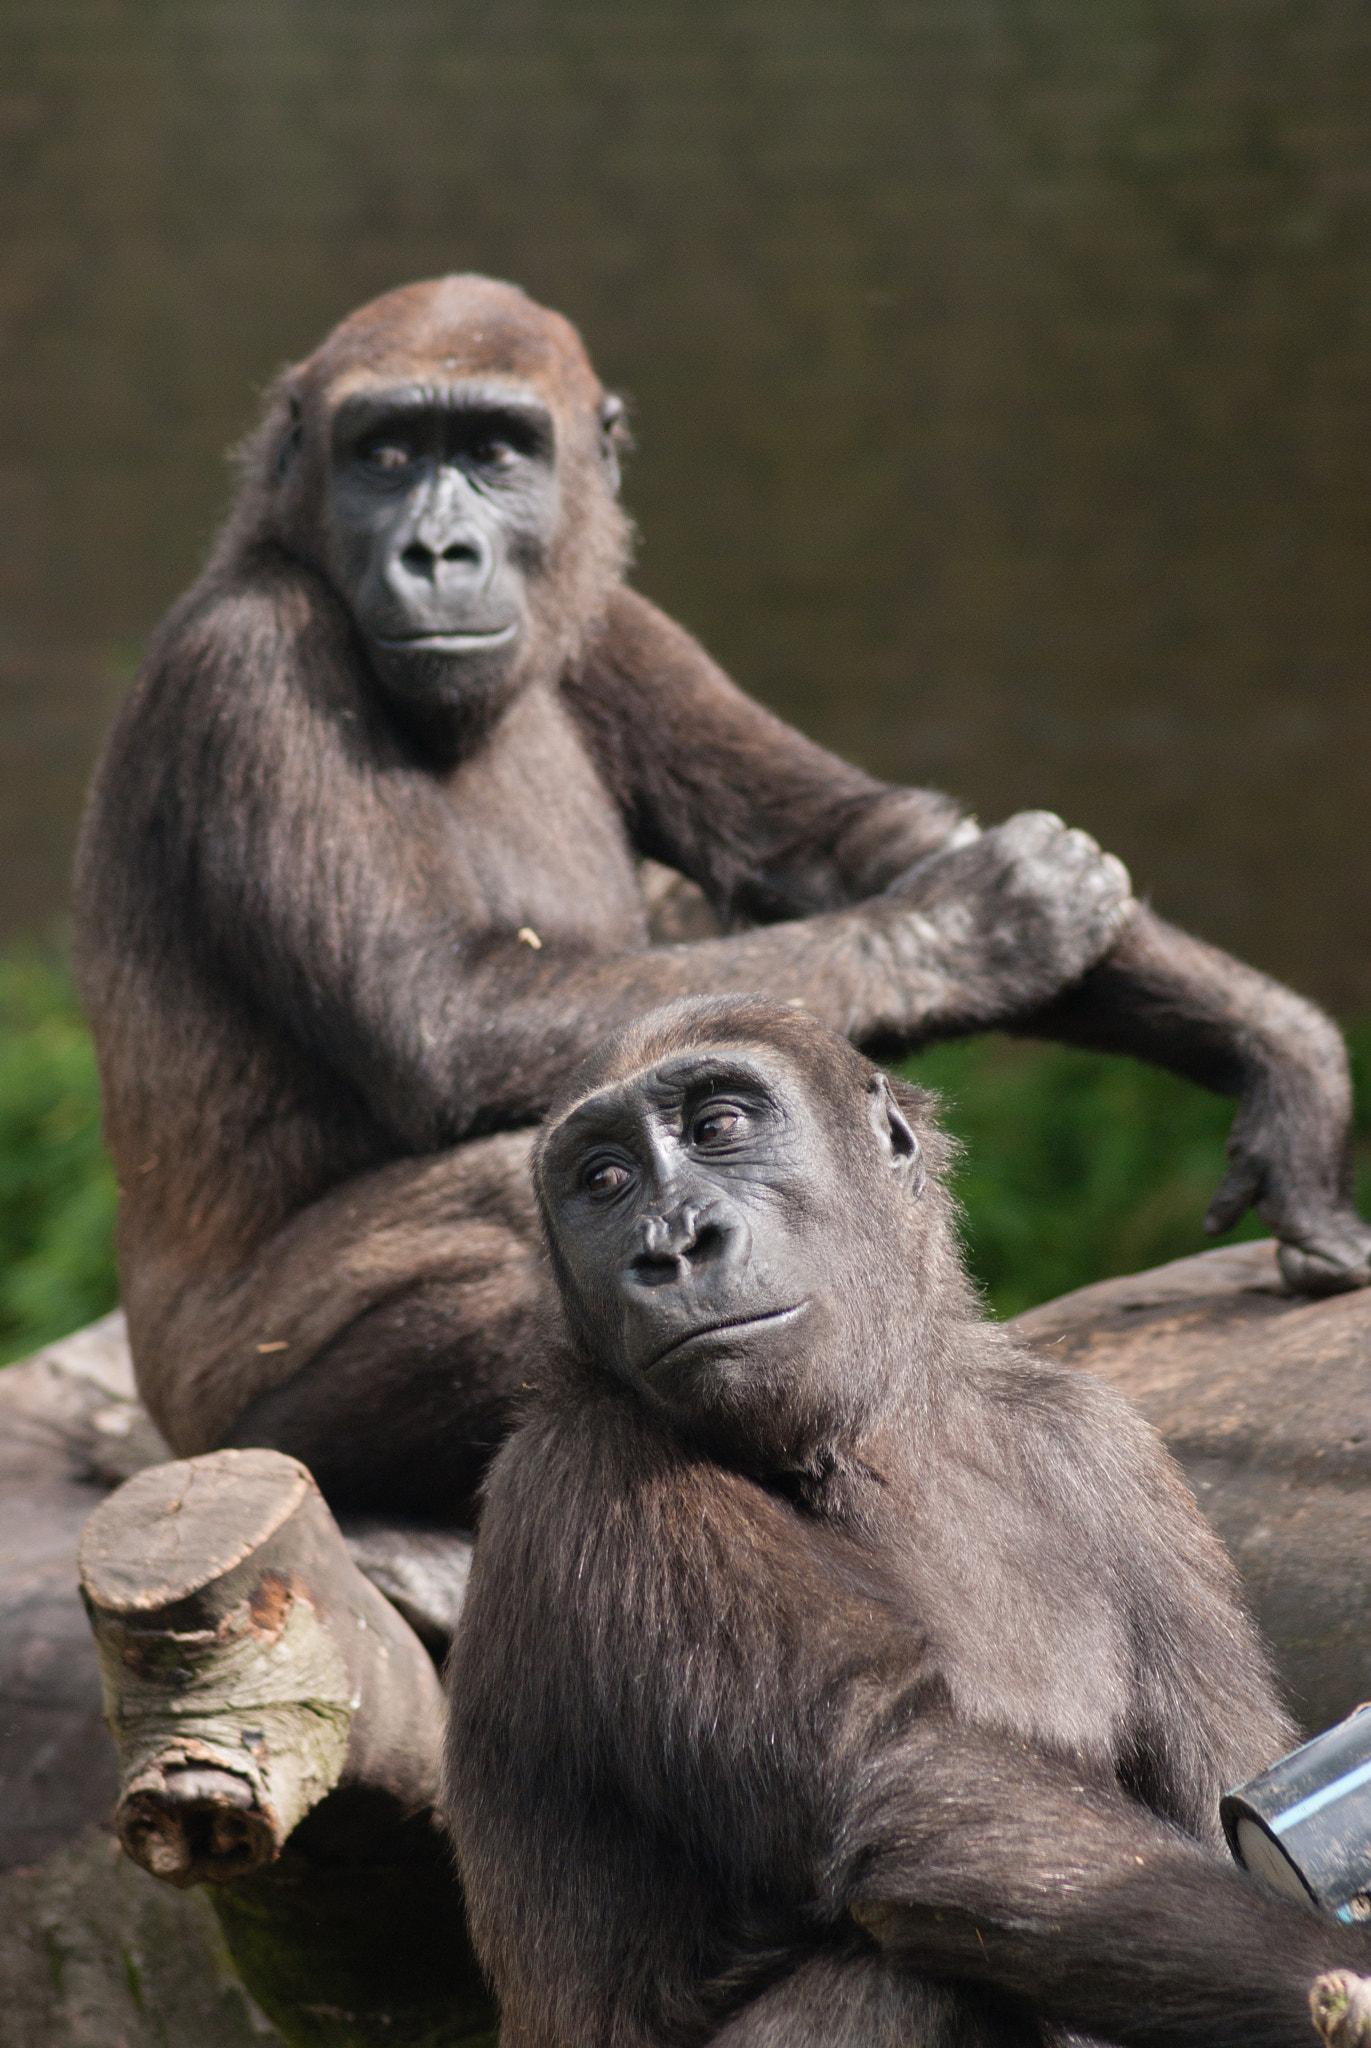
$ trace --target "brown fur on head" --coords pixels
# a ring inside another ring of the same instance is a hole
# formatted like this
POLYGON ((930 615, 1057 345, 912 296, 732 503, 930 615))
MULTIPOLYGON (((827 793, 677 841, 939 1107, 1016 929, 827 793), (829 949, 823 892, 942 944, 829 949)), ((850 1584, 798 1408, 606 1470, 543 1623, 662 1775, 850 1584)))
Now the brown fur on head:
MULTIPOLYGON (((549 1135, 579 1100, 659 1060, 687 1048, 754 1042, 784 1053, 801 1069, 823 1074, 835 1105, 840 1096, 857 1105, 882 1070, 857 1050, 850 1041, 800 1005, 748 994, 707 998, 686 997, 655 1008, 604 1039, 572 1073, 548 1106, 534 1157, 535 1177, 549 1135)), ((884 1079, 896 1101, 917 1125, 926 1167, 940 1181, 957 1153, 957 1142, 933 1122, 938 1099, 933 1093, 887 1073, 884 1079)))
POLYGON ((346 397, 395 383, 442 383, 473 379, 531 389, 548 405, 554 417, 561 503, 558 527, 540 587, 532 592, 537 628, 522 653, 520 671, 540 674, 576 658, 628 560, 632 527, 617 502, 617 456, 627 442, 620 403, 601 386, 574 325, 511 284, 474 274, 457 274, 396 289, 352 313, 305 360, 281 372, 269 390, 262 419, 236 455, 242 494, 215 556, 223 566, 258 542, 274 542, 329 575, 326 499, 333 417, 346 397))

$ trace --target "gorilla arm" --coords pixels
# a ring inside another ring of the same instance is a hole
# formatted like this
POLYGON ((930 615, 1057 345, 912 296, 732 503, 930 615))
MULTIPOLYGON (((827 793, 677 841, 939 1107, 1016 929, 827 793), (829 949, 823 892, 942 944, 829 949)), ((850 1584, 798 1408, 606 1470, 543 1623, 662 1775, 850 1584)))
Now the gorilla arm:
POLYGON ((826 751, 743 694, 686 631, 632 590, 619 586, 611 597, 604 621, 563 691, 622 810, 637 850, 685 873, 702 887, 726 925, 789 919, 850 905, 879 893, 919 861, 976 831, 955 801, 938 792, 885 785, 826 751))
POLYGON ((1205 1226, 1216 1233, 1228 1229, 1252 1206, 1281 1240, 1279 1254, 1284 1277, 1298 1290, 1321 1294, 1364 1285, 1371 1277, 1371 1232, 1354 1209, 1351 1083, 1345 1046, 1335 1026, 1318 1008, 1256 971, 1165 923, 1144 906, 1131 919, 1104 960, 1044 1008, 1016 1017, 1005 1027, 1014 1032, 1147 1059, 1213 1090, 1240 1098, 1228 1144, 1229 1168, 1211 1203, 1205 1226))
MULTIPOLYGON (((600 639, 568 692, 641 849, 698 880, 724 917, 769 920, 858 902, 888 888, 915 906, 937 893, 968 902, 979 883, 963 850, 976 828, 941 794, 883 785, 835 759, 741 695, 685 632, 629 590, 618 591, 600 639)), ((1281 1265, 1291 1284, 1315 1293, 1365 1283, 1371 1275, 1371 1233, 1354 1211, 1351 1166, 1351 1088, 1345 1049, 1337 1029, 1317 1008, 1263 975, 1165 923, 1144 906, 1129 919, 1104 959, 1040 1008, 1002 972, 1009 1002, 997 1016, 975 1001, 961 1018, 944 1010, 926 1035, 996 1026, 1010 1032, 1141 1057, 1239 1101, 1229 1146, 1230 1167, 1209 1211, 1208 1228, 1226 1231, 1252 1205, 1281 1239, 1281 1265)), ((908 1035, 896 1030, 886 1051, 907 1051, 908 1035)))
POLYGON ((1111 1788, 1084 1780, 1065 1763, 1001 1737, 930 1718, 915 1722, 869 1771, 863 1799, 847 1820, 830 1879, 833 1906, 846 1905, 893 1959, 921 1972, 969 1979, 1024 1998, 1041 2013, 1132 2048, 1296 2048, 1312 2039, 1308 1993, 1319 1974, 1339 1966, 1364 1974, 1371 1965, 1371 1940, 1267 1892, 1111 1788))
POLYGON ((1053 1432, 1040 1455, 1066 1457, 1061 1498, 1087 1501, 1107 1581, 1124 1607, 1130 1655, 1128 1725, 1119 1732, 1118 1780, 1084 1772, 1045 1742, 1025 1741, 935 1712, 921 1719, 886 1710, 885 1729, 857 1721, 859 1767, 844 1774, 856 1791, 841 1821, 827 1883, 894 1959, 933 1974, 954 1973, 1028 1999, 1037 2011, 1129 2048, 1273 2048, 1310 2041, 1309 1989, 1330 1968, 1371 1969, 1371 1937, 1266 1892, 1231 1864, 1217 1825, 1220 1793, 1292 1746, 1297 1733, 1276 1704, 1256 1638, 1242 1613, 1234 1568, 1152 1433, 1114 1393, 1076 1374, 1059 1385, 1053 1432))
MULTIPOLYGON (((925 909, 886 898, 691 946, 603 953, 550 932, 536 951, 492 924, 468 884, 473 849, 488 858, 497 821, 516 850, 542 826, 534 805, 510 815, 519 761, 501 781, 502 817, 464 817, 430 768, 418 764, 375 706, 346 617, 327 587, 293 563, 264 551, 250 578, 169 620, 140 687, 142 710, 121 722, 102 774, 119 793, 124 872, 180 915, 147 920, 199 947, 202 970, 246 993, 258 1012, 286 1024, 297 1045, 347 1077, 406 1149, 430 1150, 480 1131, 535 1121, 559 1081, 605 1031, 653 1003, 679 994, 755 987, 802 1002, 857 1039, 932 1036, 955 1020, 993 1022, 1028 976, 1040 1001, 1098 958, 1123 913, 1127 886, 1083 836, 1047 831, 1053 886, 1042 899, 1043 830, 1004 828, 947 857, 965 863, 971 901, 938 900, 925 909)), ((883 793, 770 720, 768 756, 754 763, 759 781, 787 747, 802 760, 811 813, 791 819, 791 837, 803 836, 830 780, 830 899, 844 900, 843 861, 861 884, 881 874, 870 827, 883 793)), ((691 809, 698 820, 739 810, 707 723, 695 728, 699 768, 691 809)), ((567 715, 549 698, 538 711, 540 745, 565 749, 568 776, 585 760, 567 715)), ((578 845, 544 842, 531 857, 577 902, 578 845)), ((740 871, 764 875, 770 845, 754 845, 728 855, 740 871)), ((84 873, 98 891, 99 846, 87 845, 84 873)), ((485 745, 510 745, 505 722, 485 745)))

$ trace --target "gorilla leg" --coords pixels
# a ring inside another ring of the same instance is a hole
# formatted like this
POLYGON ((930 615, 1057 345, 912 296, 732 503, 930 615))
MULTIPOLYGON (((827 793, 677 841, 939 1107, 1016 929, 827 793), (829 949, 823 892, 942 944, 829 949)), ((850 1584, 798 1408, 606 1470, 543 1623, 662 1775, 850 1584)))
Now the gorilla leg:
POLYGON ((129 1291, 130 1328, 140 1389, 173 1448, 188 1456, 222 1445, 270 1447, 308 1463, 334 1508, 434 1515, 469 1526, 476 1487, 491 1450, 507 1428, 511 1402, 523 1384, 535 1325, 550 1300, 527 1164, 533 1134, 521 1131, 481 1140, 429 1158, 397 1162, 347 1182, 298 1215, 240 1271, 158 1299, 147 1285, 129 1291))
POLYGON ((535 1278, 513 1290, 502 1284, 508 1268, 503 1260, 470 1279, 421 1281, 363 1313, 283 1386, 251 1403, 225 1438, 226 1445, 268 1447, 289 1453, 307 1464, 334 1511, 388 1510, 473 1526, 475 1497, 486 1463, 511 1425, 511 1401, 520 1386, 540 1297, 535 1278))
POLYGON ((963 1987, 949 1988, 891 1968, 880 1956, 855 1946, 850 1951, 818 1955, 805 1962, 734 2015, 710 2042, 710 2048, 1045 2048, 1042 2023, 1020 2009, 963 1987))

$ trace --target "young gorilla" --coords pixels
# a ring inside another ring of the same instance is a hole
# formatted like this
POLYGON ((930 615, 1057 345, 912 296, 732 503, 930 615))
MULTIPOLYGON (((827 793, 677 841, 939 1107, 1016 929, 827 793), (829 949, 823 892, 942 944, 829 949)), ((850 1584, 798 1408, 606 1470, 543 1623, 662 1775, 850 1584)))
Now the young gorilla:
POLYGON ((1371 1969, 1371 1939, 1257 1890, 1219 1846, 1218 1795, 1292 1744, 1224 1552, 1151 1429, 1105 1385, 1028 1357, 982 1315, 961 1271, 926 1107, 811 1017, 758 998, 675 1003, 598 1048, 554 1103, 536 1149, 537 1188, 566 1321, 522 1423, 491 1467, 472 1579, 450 1666, 449 1806, 475 1941, 502 2003, 502 2048, 699 2043, 778 2048, 1041 2043, 1048 2022, 1158 2048, 1261 2048, 1312 2041, 1308 1991, 1325 1968, 1371 1969))
POLYGON ((881 784, 816 747, 742 695, 685 633, 622 583, 627 527, 617 503, 616 414, 570 325, 507 284, 456 276, 394 292, 357 312, 280 380, 245 459, 241 499, 205 573, 158 631, 96 774, 78 861, 75 958, 99 1053, 108 1142, 121 1180, 120 1282, 141 1392, 178 1454, 230 1443, 272 1445, 305 1459, 336 1506, 437 1509, 465 1522, 485 1458, 506 1427, 543 1291, 526 1170, 532 1124, 602 1033, 668 997, 749 988, 799 1000, 869 1049, 1001 1025, 1138 1052, 1240 1097, 1218 1224, 1258 1202, 1297 1286, 1364 1284, 1371 1238, 1350 1203, 1348 1064, 1336 1030, 1311 1006, 1130 905, 1124 869, 1053 818, 1031 812, 981 835, 946 797, 881 784), (703 887, 729 934, 689 945, 652 946, 635 857, 663 860, 703 887))

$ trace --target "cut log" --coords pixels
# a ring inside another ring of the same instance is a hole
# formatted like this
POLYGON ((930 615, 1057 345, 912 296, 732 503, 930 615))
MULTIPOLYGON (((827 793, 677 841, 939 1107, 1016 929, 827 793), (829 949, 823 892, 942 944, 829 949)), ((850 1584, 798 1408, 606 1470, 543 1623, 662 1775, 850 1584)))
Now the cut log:
POLYGON ((429 1655, 403 1618, 357 1568, 308 1471, 294 1459, 265 1450, 230 1450, 150 1468, 127 1483, 92 1515, 80 1546, 81 1585, 97 1644, 107 1719, 118 1752, 121 1781, 114 1822, 127 1852, 150 1873, 178 1885, 237 1879, 273 1863, 298 1822, 334 1788, 346 1784, 384 1795, 401 1814, 425 1811, 435 1800, 443 1720, 442 1692, 429 1655))

